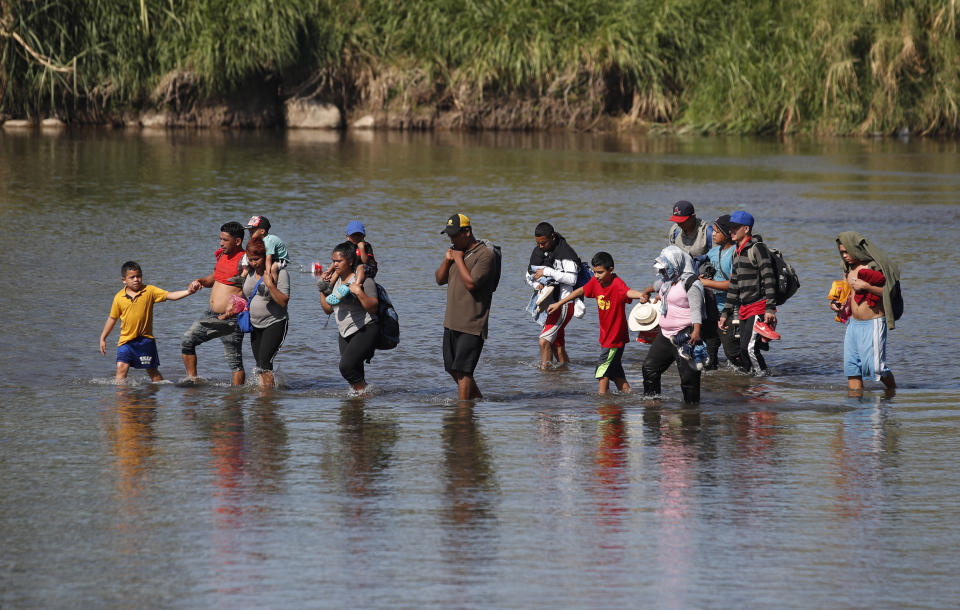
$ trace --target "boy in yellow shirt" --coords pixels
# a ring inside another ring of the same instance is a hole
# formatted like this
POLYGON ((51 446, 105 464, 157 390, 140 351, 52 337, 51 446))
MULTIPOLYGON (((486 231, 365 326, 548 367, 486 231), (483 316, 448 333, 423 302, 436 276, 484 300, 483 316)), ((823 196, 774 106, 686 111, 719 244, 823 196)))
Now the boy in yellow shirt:
POLYGON ((117 382, 124 380, 130 367, 146 369, 152 381, 161 381, 163 378, 158 369, 159 359, 152 328, 153 306, 157 302, 179 300, 200 290, 201 286, 198 280, 193 280, 186 290, 169 292, 152 285, 144 285, 141 267, 135 261, 129 261, 123 264, 121 271, 124 288, 115 295, 108 318, 105 323, 99 342, 101 354, 106 354, 106 339, 119 318, 121 322, 121 329, 118 343, 116 377, 117 382))

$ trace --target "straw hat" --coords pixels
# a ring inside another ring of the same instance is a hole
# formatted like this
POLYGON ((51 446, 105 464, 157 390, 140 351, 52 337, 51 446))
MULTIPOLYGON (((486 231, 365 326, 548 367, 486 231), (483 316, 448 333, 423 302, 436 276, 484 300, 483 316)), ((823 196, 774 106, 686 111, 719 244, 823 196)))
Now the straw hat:
POLYGON ((648 331, 652 330, 658 326, 660 321, 660 315, 659 308, 651 303, 638 303, 631 311, 628 317, 627 321, 629 329, 635 332, 648 331))

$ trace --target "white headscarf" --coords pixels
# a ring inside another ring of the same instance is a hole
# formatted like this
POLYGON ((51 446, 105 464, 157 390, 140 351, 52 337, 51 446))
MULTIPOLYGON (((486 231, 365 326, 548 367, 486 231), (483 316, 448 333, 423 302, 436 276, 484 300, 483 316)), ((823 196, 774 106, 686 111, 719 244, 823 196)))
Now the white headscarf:
MULTIPOLYGON (((655 260, 653 265, 658 271, 662 283, 659 290, 660 308, 661 315, 667 315, 667 293, 672 286, 678 282, 686 282, 690 276, 695 276, 694 265, 693 261, 689 254, 678 247, 672 245, 664 248, 655 260)), ((696 281, 692 287, 700 290, 703 299, 703 285, 696 281)))

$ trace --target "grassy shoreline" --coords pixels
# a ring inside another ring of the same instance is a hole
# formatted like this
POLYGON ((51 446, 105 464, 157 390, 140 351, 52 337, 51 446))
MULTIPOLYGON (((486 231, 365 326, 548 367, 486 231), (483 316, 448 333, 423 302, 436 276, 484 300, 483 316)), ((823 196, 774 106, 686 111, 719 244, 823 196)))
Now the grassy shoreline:
POLYGON ((240 3, 217 0, 72 0, 0 0, 0 118, 58 117, 74 123, 123 123, 147 112, 202 113, 204 107, 226 107, 233 121, 242 107, 263 117, 260 126, 283 125, 282 102, 292 98, 314 99, 339 107, 346 124, 363 115, 376 116, 379 124, 401 128, 528 129, 668 129, 711 133, 840 135, 908 132, 936 136, 960 136, 960 6, 957 1, 821 0, 770 2, 695 0, 404 0, 250 0, 240 3))

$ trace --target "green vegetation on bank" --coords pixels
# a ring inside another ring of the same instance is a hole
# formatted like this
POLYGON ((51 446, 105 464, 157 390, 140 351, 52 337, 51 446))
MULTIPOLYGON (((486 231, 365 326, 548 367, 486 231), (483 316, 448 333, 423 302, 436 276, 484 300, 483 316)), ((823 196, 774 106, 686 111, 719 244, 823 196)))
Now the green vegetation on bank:
POLYGON ((364 112, 446 113, 456 126, 528 128, 657 125, 730 133, 893 133, 904 126, 916 133, 957 135, 960 130, 960 3, 953 0, 496 0, 7 0, 0 0, 0 114, 34 117, 56 114, 71 120, 104 121, 128 111, 154 107, 175 98, 170 74, 200 97, 243 96, 247 89, 268 86, 283 96, 314 96, 337 104, 349 114, 364 112))

